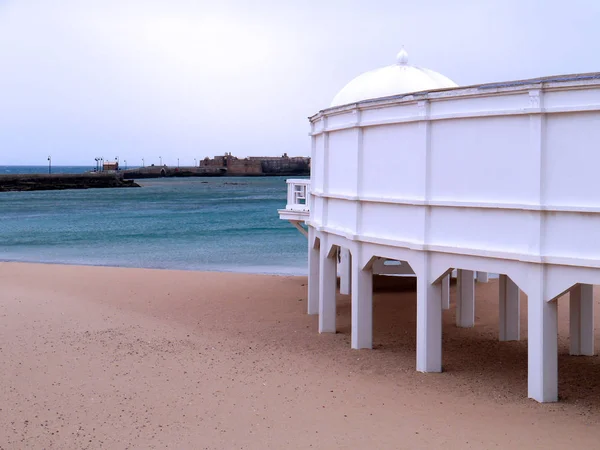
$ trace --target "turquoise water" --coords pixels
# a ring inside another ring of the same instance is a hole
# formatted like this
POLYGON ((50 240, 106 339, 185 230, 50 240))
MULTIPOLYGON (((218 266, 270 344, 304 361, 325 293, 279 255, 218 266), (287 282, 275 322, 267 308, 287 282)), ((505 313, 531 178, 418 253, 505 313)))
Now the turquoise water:
MULTIPOLYGON (((286 185, 284 177, 262 178, 224 178, 160 179, 139 181, 143 188, 20 192, 0 193, 0 260, 133 267, 285 274, 306 274, 306 239, 290 224, 278 218, 277 210, 286 206, 286 185)), ((0 173, 6 173, 6 166, 0 166, 0 173)))

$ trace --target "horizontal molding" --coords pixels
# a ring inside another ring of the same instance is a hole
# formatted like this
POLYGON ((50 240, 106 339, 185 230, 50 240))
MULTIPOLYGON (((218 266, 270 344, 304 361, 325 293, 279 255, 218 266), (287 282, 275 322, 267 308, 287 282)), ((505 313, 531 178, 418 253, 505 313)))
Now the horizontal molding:
POLYGON ((281 220, 285 220, 306 221, 309 217, 309 212, 296 211, 287 209, 278 209, 278 213, 281 220))
MULTIPOLYGON (((478 118, 509 116, 516 116, 536 114, 552 114, 582 112, 593 112, 600 111, 600 104, 593 104, 589 105, 567 106, 540 108, 534 108, 526 107, 514 109, 483 111, 473 111, 459 112, 444 114, 435 114, 427 116, 421 115, 413 115, 379 120, 359 121, 350 121, 346 123, 314 130, 314 131, 308 134, 311 136, 317 136, 324 133, 357 128, 365 128, 375 126, 400 124, 427 121, 433 121, 459 119, 478 118)), ((384 107, 399 106, 396 104, 392 105, 387 105, 384 107)))
POLYGON ((510 261, 531 263, 581 267, 590 268, 600 268, 600 260, 594 259, 568 257, 549 255, 528 254, 502 251, 486 250, 475 248, 469 248, 427 244, 416 242, 388 239, 384 239, 366 235, 356 235, 334 227, 322 226, 307 222, 308 225, 313 227, 317 231, 333 234, 347 239, 354 242, 373 244, 419 251, 452 254, 459 256, 470 256, 486 258, 510 260, 510 261))
POLYGON ((309 117, 309 121, 314 125, 324 118, 353 113, 357 110, 363 111, 386 108, 392 106, 413 105, 420 101, 436 102, 482 98, 492 99, 499 96, 509 96, 528 95, 531 90, 539 90, 545 93, 565 92, 595 89, 600 87, 600 81, 595 74, 584 74, 590 77, 582 80, 578 78, 566 79, 544 80, 539 79, 514 82, 498 83, 466 86, 439 90, 415 92, 382 98, 368 99, 353 103, 325 109, 309 117))
POLYGON ((486 209, 505 210, 528 211, 559 212, 588 213, 586 214, 600 214, 600 206, 596 207, 590 206, 554 205, 541 205, 531 204, 509 203, 475 202, 453 201, 441 201, 429 200, 396 198, 369 196, 355 196, 351 195, 326 193, 319 191, 311 191, 311 194, 319 198, 339 200, 368 203, 393 204, 403 206, 418 206, 441 207, 463 208, 486 209))

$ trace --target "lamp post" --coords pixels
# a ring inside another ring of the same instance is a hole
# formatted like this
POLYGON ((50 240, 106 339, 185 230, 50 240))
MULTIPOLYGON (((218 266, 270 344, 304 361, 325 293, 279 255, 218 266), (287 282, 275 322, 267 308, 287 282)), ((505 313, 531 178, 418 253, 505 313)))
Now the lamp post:
POLYGON ((51 174, 51 156, 49 155, 47 159, 49 164, 49 170, 48 168, 49 172, 47 173, 51 174))
POLYGON ((145 167, 145 162, 143 157, 142 160, 142 167, 145 167))
POLYGON ((116 155, 115 160, 117 164, 116 170, 119 170, 119 166, 118 168, 119 162, 119 157, 117 156, 116 155))
POLYGON ((163 157, 159 156, 160 166, 162 166, 162 158, 163 157))
POLYGON ((100 158, 101 164, 100 171, 103 172, 104 168, 104 158, 102 157, 100 158))
POLYGON ((194 158, 194 166, 197 167, 197 158, 194 158))
POLYGON ((125 170, 127 170, 127 160, 124 159, 125 170))
POLYGON ((177 158, 177 166, 179 169, 179 158, 177 158))

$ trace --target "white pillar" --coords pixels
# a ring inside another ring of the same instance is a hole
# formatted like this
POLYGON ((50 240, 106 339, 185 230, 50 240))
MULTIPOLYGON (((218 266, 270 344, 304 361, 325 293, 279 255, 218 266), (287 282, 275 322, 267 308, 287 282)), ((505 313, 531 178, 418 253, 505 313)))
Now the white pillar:
POLYGON ((528 397, 541 402, 554 402, 558 400, 558 368, 557 345, 557 300, 546 302, 542 294, 543 286, 537 286, 528 292, 528 397))
POLYGON ((372 348, 373 320, 372 269, 362 270, 359 257, 353 257, 352 260, 351 319, 351 346, 353 349, 372 348))
POLYGON ((473 327, 475 318, 475 296, 474 275, 474 271, 458 269, 457 272, 456 321, 457 327, 473 327))
POLYGON ((417 272, 417 371, 424 372, 442 372, 442 306, 441 283, 433 284, 429 283, 429 263, 426 257, 425 267, 417 272))
POLYGON ((287 202, 286 209, 292 209, 293 201, 293 191, 294 187, 293 184, 288 182, 287 185, 287 202))
POLYGON ((339 270, 340 274, 340 294, 346 295, 350 294, 351 290, 351 256, 349 250, 343 247, 340 251, 340 266, 339 270))
POLYGON ((447 311, 450 307, 450 282, 451 274, 447 274, 441 281, 442 308, 447 311))
POLYGON ((507 275, 500 275, 499 282, 499 341, 512 341, 520 339, 520 289, 507 275))
POLYGON ((336 265, 337 259, 334 254, 333 257, 328 257, 328 247, 327 240, 325 237, 321 242, 319 254, 319 332, 323 333, 327 332, 336 333, 336 280, 337 282, 336 265))
POLYGON ((476 278, 477 282, 482 283, 486 283, 489 281, 489 277, 487 272, 476 271, 476 278))
POLYGON ((570 311, 570 355, 581 355, 594 356, 594 327, 593 304, 593 286, 588 284, 578 284, 570 290, 570 301, 569 305, 570 311))
POLYGON ((318 314, 319 310, 319 250, 314 248, 315 229, 309 225, 308 230, 309 235, 308 244, 308 290, 307 313, 311 315, 318 314))

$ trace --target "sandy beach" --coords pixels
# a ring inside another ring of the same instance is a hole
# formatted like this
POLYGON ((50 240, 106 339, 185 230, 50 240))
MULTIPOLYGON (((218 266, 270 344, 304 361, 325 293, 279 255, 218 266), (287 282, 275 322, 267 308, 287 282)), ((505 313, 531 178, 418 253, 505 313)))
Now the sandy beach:
MULTIPOLYGON (((454 306, 444 313, 444 374, 424 374, 415 372, 415 292, 377 291, 374 298, 374 350, 350 350, 350 297, 338 295, 338 334, 317 334, 317 317, 306 315, 306 278, 222 273, 7 263, 0 263, 0 449, 146 449, 159 448, 192 449, 375 448, 380 449, 597 448, 600 437, 600 358, 568 356, 568 295, 559 300, 559 404, 539 404, 527 398, 527 348, 526 297, 522 303, 522 341, 498 343, 497 280, 477 285, 476 328, 462 330, 454 326, 454 306)), ((596 290, 596 319, 598 324, 600 291, 596 290)))

